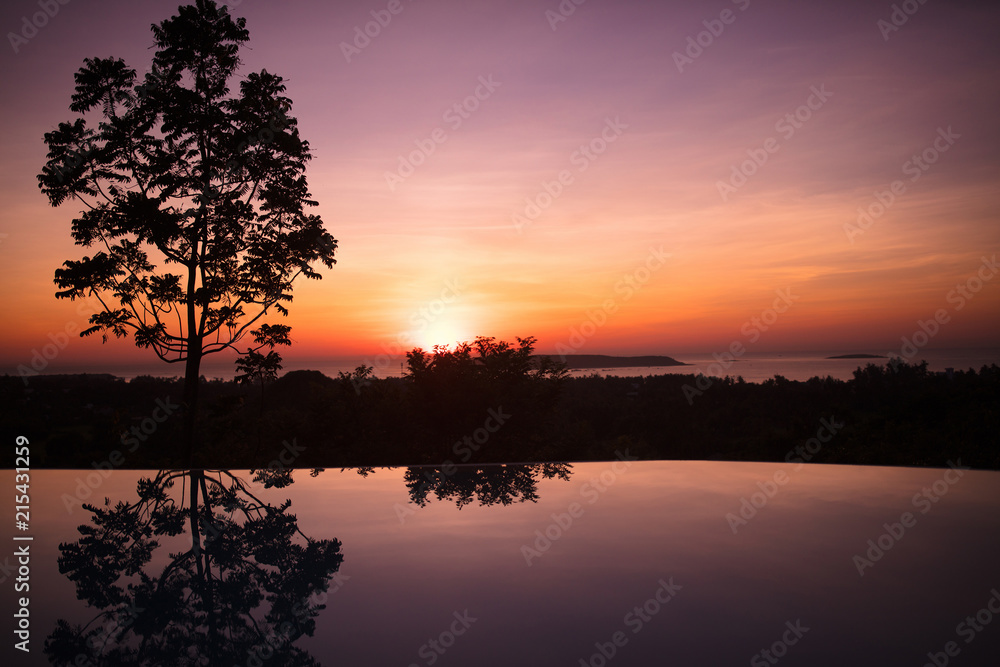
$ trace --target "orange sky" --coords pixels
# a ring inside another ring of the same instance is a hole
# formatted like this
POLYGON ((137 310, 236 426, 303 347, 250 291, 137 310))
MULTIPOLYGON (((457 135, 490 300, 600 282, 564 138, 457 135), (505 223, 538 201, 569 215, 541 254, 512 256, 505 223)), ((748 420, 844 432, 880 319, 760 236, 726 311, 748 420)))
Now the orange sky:
MULTIPOLYGON (((1000 281, 987 263, 1000 246, 997 126, 1000 10, 975 3, 927 3, 885 38, 878 22, 890 20, 892 3, 844 2, 585 3, 553 29, 547 14, 558 2, 407 2, 368 45, 347 57, 343 45, 386 3, 235 3, 252 36, 243 72, 266 68, 287 78, 294 114, 315 155, 306 174, 320 214, 339 243, 338 264, 319 281, 298 284, 288 320, 295 343, 285 357, 370 355, 403 340, 411 347, 484 336, 536 336, 542 352, 665 354, 723 351, 738 340, 754 351, 816 349, 886 353, 942 308, 948 317, 927 347, 996 347, 1000 322, 1000 281), (867 229, 854 228, 860 206, 878 212, 876 192, 888 192, 896 180, 899 195, 867 229), (766 331, 754 324, 788 289, 795 298, 766 331), (678 67, 678 53, 719 24, 700 54, 678 67), (409 176, 397 167, 421 145, 434 147, 409 176), (753 157, 745 184, 732 172, 753 157), (922 154, 935 161, 924 170, 912 160, 922 154), (529 198, 544 206, 537 213, 526 209, 529 198), (973 279, 966 296, 953 291, 973 279)), ((9 373, 70 323, 83 324, 74 304, 54 300, 53 272, 65 260, 83 256, 68 234, 78 206, 49 207, 34 180, 46 158, 42 135, 69 118, 72 75, 85 57, 118 55, 142 73, 149 63, 150 24, 174 14, 177 2, 68 3, 32 38, 0 56, 5 93, 0 109, 6 136, 0 167, 0 292, 6 314, 0 326, 0 356, 9 373)), ((152 359, 127 341, 74 340, 59 354, 59 365, 102 358, 152 359)), ((0 10, 0 25, 14 31, 35 4, 15 3, 0 10)))

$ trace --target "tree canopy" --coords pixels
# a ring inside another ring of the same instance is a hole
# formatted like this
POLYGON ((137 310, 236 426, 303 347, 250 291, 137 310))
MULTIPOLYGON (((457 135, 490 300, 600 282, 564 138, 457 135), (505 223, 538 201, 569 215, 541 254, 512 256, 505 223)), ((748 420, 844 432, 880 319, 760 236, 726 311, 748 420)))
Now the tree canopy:
POLYGON ((275 325, 251 328, 272 311, 285 316, 295 278, 321 278, 313 263, 332 268, 337 244, 318 216, 307 212, 318 203, 311 199, 304 171, 310 156, 309 144, 300 137, 283 78, 265 70, 249 73, 235 84, 241 47, 250 39, 243 17, 236 19, 211 0, 198 0, 195 5, 180 7, 177 15, 152 27, 156 50, 150 70, 142 78, 120 58, 90 58, 78 72, 69 110, 81 115, 44 135, 49 157, 38 178, 40 189, 54 207, 72 200, 84 207, 71 226, 75 244, 97 250, 91 255, 67 261, 55 273, 58 298, 96 297, 103 306, 80 335, 133 336, 136 346, 152 349, 164 362, 186 362, 186 401, 194 404, 201 357, 230 348, 246 354, 287 341, 288 327, 275 325), (255 344, 242 351, 236 346, 252 330, 255 344))
MULTIPOLYGON (((54 665, 245 664, 271 659, 281 665, 318 665, 314 658, 295 644, 301 637, 314 635, 317 615, 324 609, 329 587, 343 560, 339 539, 313 539, 301 533, 289 499, 276 506, 257 498, 253 487, 226 470, 161 470, 153 477, 138 480, 135 500, 84 506, 92 514, 90 523, 79 526, 80 539, 60 544, 59 571, 75 584, 77 595, 97 614, 83 625, 60 619, 44 644, 47 657, 54 665), (176 481, 182 481, 182 492, 176 492, 176 481)), ((269 486, 285 486, 293 481, 287 470, 283 483, 269 486)))

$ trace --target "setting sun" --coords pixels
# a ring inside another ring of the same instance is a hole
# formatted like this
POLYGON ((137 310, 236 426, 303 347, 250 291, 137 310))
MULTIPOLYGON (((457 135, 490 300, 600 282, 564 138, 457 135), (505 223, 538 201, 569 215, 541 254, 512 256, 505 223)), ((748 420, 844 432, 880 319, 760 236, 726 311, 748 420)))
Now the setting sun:
POLYGON ((451 321, 431 322, 423 331, 415 332, 413 337, 415 344, 428 352, 439 346, 452 352, 460 342, 472 342, 475 338, 469 327, 451 321))

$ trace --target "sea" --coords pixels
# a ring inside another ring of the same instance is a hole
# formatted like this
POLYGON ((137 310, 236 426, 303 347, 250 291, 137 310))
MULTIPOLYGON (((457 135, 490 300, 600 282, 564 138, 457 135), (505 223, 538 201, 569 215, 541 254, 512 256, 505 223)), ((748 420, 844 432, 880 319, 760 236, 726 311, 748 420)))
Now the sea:
MULTIPOLYGON (((711 352, 687 354, 667 354, 686 366, 594 368, 569 371, 570 375, 577 377, 593 375, 629 377, 668 374, 702 374, 718 377, 741 377, 748 382, 760 383, 779 375, 789 380, 804 381, 817 376, 845 380, 852 379, 854 371, 869 364, 885 365, 889 358, 859 359, 833 359, 829 357, 853 352, 833 351, 748 353, 735 360, 724 356, 717 358, 711 352)), ((372 355, 368 357, 299 358, 287 360, 280 374, 295 370, 317 370, 332 378, 340 373, 349 373, 362 364, 373 367, 376 377, 401 377, 405 371, 405 358, 372 355)), ((921 350, 906 361, 913 363, 927 361, 929 371, 945 372, 950 368, 956 370, 979 369, 984 366, 1000 365, 1000 348, 986 349, 933 349, 921 350)), ((169 366, 153 360, 147 363, 125 365, 112 363, 77 365, 52 363, 46 373, 107 373, 128 379, 144 375, 163 377, 183 376, 183 368, 179 365, 169 366)), ((210 379, 232 380, 235 374, 233 360, 209 357, 202 365, 202 375, 210 379)), ((9 368, 6 372, 16 376, 16 369, 9 368)))

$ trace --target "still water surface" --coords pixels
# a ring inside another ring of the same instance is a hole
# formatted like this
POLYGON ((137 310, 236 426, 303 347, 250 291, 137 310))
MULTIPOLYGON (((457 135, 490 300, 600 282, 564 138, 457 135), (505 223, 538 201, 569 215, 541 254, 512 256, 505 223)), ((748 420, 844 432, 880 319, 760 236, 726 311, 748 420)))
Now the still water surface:
MULTIPOLYGON (((94 529, 93 515, 76 499, 90 491, 84 471, 33 471, 31 490, 31 653, 27 656, 11 649, 12 576, 3 585, 7 624, 3 651, 22 664, 49 664, 42 650, 60 619, 87 626, 111 664, 163 664, 183 644, 193 664, 284 664, 310 656, 324 665, 922 665, 947 658, 951 665, 997 665, 1000 642, 1000 472, 757 463, 620 461, 601 463, 468 467, 445 471, 422 468, 375 469, 365 477, 353 470, 295 471, 284 488, 266 488, 246 471, 207 471, 205 488, 215 516, 199 525, 204 549, 193 550, 188 510, 193 476, 186 471, 140 503, 135 482, 158 471, 115 471, 92 491, 89 502, 124 503, 117 518, 132 516, 130 529, 98 530, 81 543, 80 524, 94 529), (160 524, 159 546, 133 561, 136 531, 158 512, 160 524), (308 609, 325 598, 312 635, 282 642, 281 624, 309 618, 308 609), (328 560, 302 549, 307 539, 326 541, 328 560), (271 643, 284 657, 259 662, 271 643), (141 659, 115 654, 124 647, 141 659)), ((3 520, 13 526, 10 502, 3 520)))

